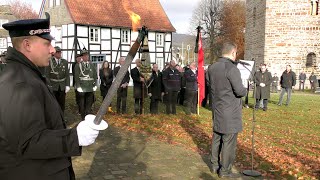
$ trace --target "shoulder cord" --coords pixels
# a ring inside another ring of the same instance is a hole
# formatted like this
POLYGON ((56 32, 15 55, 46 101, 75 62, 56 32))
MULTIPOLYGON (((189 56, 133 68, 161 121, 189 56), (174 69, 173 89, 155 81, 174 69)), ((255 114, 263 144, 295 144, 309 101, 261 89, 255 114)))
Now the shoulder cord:
MULTIPOLYGON (((82 68, 82 63, 79 64, 81 75, 84 77, 89 78, 90 76, 88 72, 88 74, 84 74, 84 70, 82 68)), ((89 65, 90 67, 90 64, 89 65)), ((89 67, 89 69, 90 69, 90 68, 89 67)))
POLYGON ((53 66, 53 62, 52 59, 54 58, 50 58, 50 64, 51 72, 55 74, 59 74, 55 71, 55 69, 58 65, 58 64, 55 66, 53 66))

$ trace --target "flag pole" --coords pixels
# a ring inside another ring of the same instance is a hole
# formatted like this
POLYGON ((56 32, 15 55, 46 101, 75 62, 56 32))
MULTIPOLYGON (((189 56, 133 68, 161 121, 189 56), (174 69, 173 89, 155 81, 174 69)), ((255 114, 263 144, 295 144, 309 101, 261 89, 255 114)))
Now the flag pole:
POLYGON ((197 105, 198 103, 197 108, 197 113, 199 117, 200 113, 200 89, 198 86, 198 91, 197 96, 198 94, 198 100, 197 98, 198 102, 197 105))

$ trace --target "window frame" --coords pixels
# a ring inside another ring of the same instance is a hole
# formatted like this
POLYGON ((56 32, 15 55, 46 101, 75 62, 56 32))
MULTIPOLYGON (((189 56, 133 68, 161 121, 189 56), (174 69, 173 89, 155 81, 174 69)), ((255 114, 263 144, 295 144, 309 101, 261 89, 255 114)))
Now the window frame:
POLYGON ((0 48, 7 48, 7 39, 5 38, 0 38, 0 48))
POLYGON ((90 61, 93 63, 100 63, 106 60, 106 54, 91 54, 90 57, 90 61))
POLYGON ((129 44, 130 42, 130 31, 127 29, 122 29, 121 32, 121 44, 129 44))
POLYGON ((159 47, 163 47, 164 45, 164 34, 162 33, 156 33, 156 46, 159 47))
POLYGON ((92 43, 100 43, 100 35, 101 37, 100 32, 100 28, 98 27, 90 27, 89 30, 89 42, 92 43), (94 30, 92 34, 91 30, 94 30))

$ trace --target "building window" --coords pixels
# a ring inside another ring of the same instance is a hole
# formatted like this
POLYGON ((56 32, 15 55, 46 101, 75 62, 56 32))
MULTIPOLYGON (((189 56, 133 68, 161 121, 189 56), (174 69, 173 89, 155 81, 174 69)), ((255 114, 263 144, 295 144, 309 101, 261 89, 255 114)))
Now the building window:
POLYGON ((316 65, 316 54, 312 52, 308 54, 307 57, 306 63, 306 67, 315 67, 316 65))
POLYGON ((319 0, 311 0, 311 5, 310 12, 311 10, 310 14, 313 15, 318 15, 319 13, 318 14, 319 8, 319 0))
POLYGON ((0 48, 7 48, 6 45, 6 38, 0 38, 0 48))
POLYGON ((129 30, 122 30, 121 33, 121 43, 124 44, 128 44, 129 42, 129 30))
POLYGON ((106 57, 106 55, 98 54, 100 55, 91 55, 91 58, 90 58, 93 63, 97 63, 105 61, 106 57))
POLYGON ((57 41, 61 41, 62 37, 62 34, 61 27, 57 28, 56 29, 55 40, 57 41))
POLYGON ((164 42, 164 37, 163 39, 164 35, 159 33, 157 34, 156 35, 156 45, 159 46, 163 46, 164 42))
POLYGON ((8 20, 4 19, 0 19, 0 29, 3 29, 2 25, 9 22, 8 20))
POLYGON ((90 42, 95 43, 99 43, 100 41, 100 29, 98 28, 90 28, 90 35, 89 39, 90 37, 90 42))

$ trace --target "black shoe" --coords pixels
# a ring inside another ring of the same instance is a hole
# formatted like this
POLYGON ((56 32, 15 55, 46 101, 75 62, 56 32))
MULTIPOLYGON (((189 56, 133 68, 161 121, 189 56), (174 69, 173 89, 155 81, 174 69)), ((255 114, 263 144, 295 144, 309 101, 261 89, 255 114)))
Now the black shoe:
POLYGON ((263 108, 263 111, 267 111, 267 108, 263 108))
POLYGON ((239 174, 234 173, 231 173, 227 174, 219 174, 219 177, 222 178, 239 178, 242 176, 239 174))

